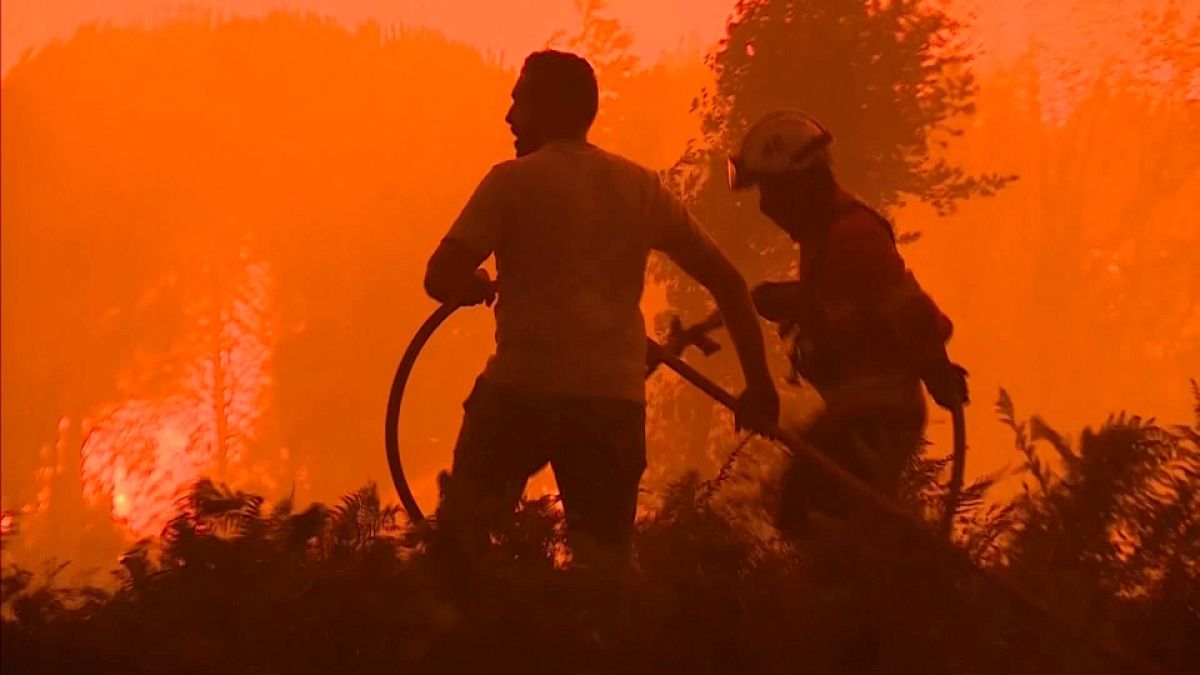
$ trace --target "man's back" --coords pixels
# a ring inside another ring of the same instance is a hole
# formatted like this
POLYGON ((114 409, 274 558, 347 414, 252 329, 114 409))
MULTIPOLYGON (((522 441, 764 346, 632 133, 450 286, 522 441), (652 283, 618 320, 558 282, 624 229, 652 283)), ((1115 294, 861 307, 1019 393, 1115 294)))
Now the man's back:
POLYGON ((630 161, 581 141, 558 141, 528 155, 493 167, 448 235, 478 250, 494 251, 498 268, 497 349, 483 376, 493 382, 546 393, 644 400, 645 323, 639 307, 648 254, 675 228, 696 227, 678 201, 665 190, 654 173, 630 161))
POLYGON ((646 340, 639 306, 648 252, 660 249, 711 293, 724 318, 748 382, 735 410, 736 423, 761 430, 775 425, 779 400, 766 361, 761 332, 744 279, 653 172, 588 144, 585 139, 598 109, 599 91, 591 65, 576 55, 544 50, 527 58, 512 94, 513 103, 504 119, 513 133, 517 159, 493 166, 427 264, 424 286, 433 299, 455 306, 489 303, 497 297, 497 350, 466 402, 452 471, 439 512, 439 522, 462 547, 486 545, 493 518, 513 510, 529 476, 549 462, 560 485, 572 547, 587 539, 606 548, 627 551, 636 511, 637 487, 645 467, 644 390, 646 340), (495 254, 499 275, 496 285, 479 265, 495 254))

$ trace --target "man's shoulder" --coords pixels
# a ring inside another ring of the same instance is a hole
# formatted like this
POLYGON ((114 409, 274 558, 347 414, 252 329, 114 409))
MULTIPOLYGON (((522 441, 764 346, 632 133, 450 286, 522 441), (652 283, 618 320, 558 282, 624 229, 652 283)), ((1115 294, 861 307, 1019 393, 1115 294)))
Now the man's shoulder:
POLYGON ((489 171, 489 176, 500 179, 507 178, 521 173, 523 164, 521 163, 525 158, 511 158, 494 163, 489 171))
POLYGON ((609 161, 626 167, 633 171, 657 176, 657 172, 630 158, 610 150, 595 146, 598 153, 603 157, 609 161))
MULTIPOLYGON (((651 178, 657 181, 659 173, 623 155, 594 144, 588 143, 586 147, 589 151, 579 156, 586 157, 591 161, 601 162, 644 178, 651 178)), ((531 157, 540 153, 534 153, 531 157)))
POLYGON ((564 158, 549 147, 544 147, 530 153, 498 162, 491 167, 490 174, 502 180, 518 180, 528 176, 538 176, 549 172, 554 173, 561 165, 564 158))
POLYGON ((606 151, 604 151, 611 160, 613 162, 624 168, 628 172, 637 176, 648 183, 656 187, 665 187, 662 183, 662 178, 660 172, 622 155, 606 151))
POLYGON ((552 148, 543 148, 533 153, 498 163, 492 167, 492 172, 501 181, 521 181, 525 180, 542 181, 563 174, 563 170, 576 163, 589 163, 606 166, 606 173, 615 173, 629 175, 644 184, 661 185, 658 172, 624 156, 594 145, 590 145, 585 153, 568 153, 552 148))

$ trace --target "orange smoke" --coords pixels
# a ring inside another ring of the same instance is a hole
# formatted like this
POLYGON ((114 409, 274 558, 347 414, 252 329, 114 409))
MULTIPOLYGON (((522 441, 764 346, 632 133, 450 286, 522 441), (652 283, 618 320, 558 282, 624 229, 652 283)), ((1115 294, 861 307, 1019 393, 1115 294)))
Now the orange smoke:
MULTIPOLYGON (((262 20, 178 21, 149 30, 95 29, 16 66, 4 79, 3 208, 4 507, 31 502, 40 488, 51 508, 71 511, 62 529, 23 527, 18 547, 35 542, 52 551, 73 540, 66 522, 80 520, 76 509, 95 508, 116 516, 136 534, 152 533, 165 520, 178 489, 204 473, 279 499, 295 488, 297 500, 332 499, 371 480, 386 481, 381 424, 390 377, 410 335, 433 307, 419 284, 425 259, 487 167, 513 153, 503 118, 515 72, 469 48, 430 33, 365 26, 354 32, 318 18, 279 14, 262 20), (65 459, 36 456, 63 416, 75 421, 61 436, 65 459), (47 463, 64 464, 66 471, 30 478, 47 463), (61 484, 71 473, 86 486, 61 484), (69 503, 83 491, 90 505, 69 503)), ((400 434, 407 468, 422 504, 434 504, 437 472, 447 467, 464 399, 491 346, 492 317, 482 310, 460 313, 430 344, 415 372, 400 434)), ((652 65, 621 64, 601 76, 610 97, 596 141, 656 168, 668 167, 698 130, 687 106, 708 76, 698 55, 679 55, 652 65)))
MULTIPOLYGON (((67 509, 73 493, 141 535, 157 532, 180 489, 204 474, 280 498, 295 485, 298 499, 330 499, 386 474, 381 428, 388 383, 407 339, 433 306, 419 288, 424 261, 488 165, 512 155, 503 120, 515 74, 510 63, 432 33, 279 14, 260 19, 177 21, 145 29, 89 29, 14 66, 3 79, 3 368, 4 526, 9 532, 25 514, 67 509)), ((1123 405, 1173 421, 1189 415, 1186 379, 1200 368, 1195 250, 1197 107, 1151 104, 1121 91, 1074 91, 1080 109, 1048 125, 1041 112, 1062 87, 1050 65, 1065 52, 1045 49, 1005 74, 982 70, 978 112, 946 154, 973 171, 1015 172, 1022 179, 993 199, 972 201, 952 218, 938 219, 917 205, 895 213, 901 230, 922 230, 924 238, 903 252, 958 326, 951 352, 973 371, 972 472, 996 469, 1012 460, 1008 432, 993 421, 990 402, 998 386, 1008 386, 1022 412, 1044 412, 1053 424, 1078 428, 1123 405)), ((685 50, 651 63, 599 52, 606 103, 594 140, 653 168, 668 168, 700 132, 689 105, 709 78, 699 53, 685 50)), ((414 375, 400 436, 407 467, 423 504, 433 504, 437 472, 447 467, 463 399, 491 346, 492 319, 483 310, 459 313, 430 343, 414 375)), ((1071 12, 1010 0, 986 4, 982 38, 1013 34, 1024 50, 1029 13, 1056 36, 1091 4, 1071 12)), ((40 533, 49 552, 78 535, 72 510, 57 534, 40 533)), ((679 433, 650 410, 650 444, 679 433)), ((678 476, 673 458, 651 457, 655 477, 678 476)), ((643 3, 630 14, 670 22, 657 3, 643 3)), ((603 46, 617 27, 594 25, 591 44, 603 46)), ((722 437, 710 445, 718 465, 730 448, 722 437)), ((647 317, 663 306, 660 289, 651 289, 647 317)), ((678 383, 659 375, 649 386, 669 392, 678 383)), ((20 539, 34 539, 23 520, 20 539)), ((934 437, 947 426, 935 417, 934 437)))

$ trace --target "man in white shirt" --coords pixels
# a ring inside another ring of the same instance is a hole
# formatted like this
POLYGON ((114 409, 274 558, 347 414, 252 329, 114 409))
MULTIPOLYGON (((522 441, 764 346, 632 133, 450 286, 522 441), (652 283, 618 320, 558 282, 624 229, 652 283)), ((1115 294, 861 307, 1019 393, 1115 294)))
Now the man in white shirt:
POLYGON ((424 286, 431 297, 447 304, 496 303, 496 350, 464 405, 465 415, 438 515, 439 524, 485 546, 487 532, 513 511, 529 476, 550 462, 562 496, 571 548, 584 541, 608 550, 626 551, 634 524, 638 484, 645 467, 645 393, 646 335, 639 305, 649 251, 662 251, 713 294, 734 342, 747 382, 737 413, 738 426, 764 430, 777 422, 779 399, 766 363, 759 322, 744 279, 654 172, 588 143, 586 135, 596 114, 598 95, 594 73, 584 58, 548 50, 528 56, 512 94, 513 103, 506 120, 514 133, 517 158, 495 165, 483 179, 429 262, 424 286), (499 277, 493 283, 479 265, 494 253, 499 277))

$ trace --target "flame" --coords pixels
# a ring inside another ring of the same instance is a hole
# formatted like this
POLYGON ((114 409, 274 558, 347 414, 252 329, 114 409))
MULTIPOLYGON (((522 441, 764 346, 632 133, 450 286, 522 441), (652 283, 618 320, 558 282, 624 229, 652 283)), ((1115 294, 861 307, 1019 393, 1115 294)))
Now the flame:
POLYGON ((249 452, 269 400, 273 343, 270 316, 271 273, 268 264, 252 261, 246 253, 241 256, 242 278, 227 297, 207 297, 190 307, 191 325, 176 350, 188 359, 179 381, 160 398, 131 398, 104 406, 94 419, 84 421, 84 438, 81 455, 84 498, 90 505, 106 504, 114 520, 126 526, 136 537, 157 534, 170 518, 180 491, 206 475, 230 483, 244 483, 264 465, 249 465, 249 452))

